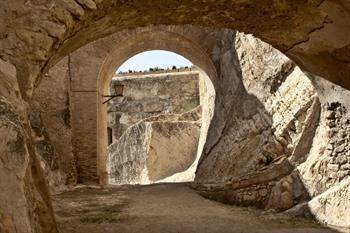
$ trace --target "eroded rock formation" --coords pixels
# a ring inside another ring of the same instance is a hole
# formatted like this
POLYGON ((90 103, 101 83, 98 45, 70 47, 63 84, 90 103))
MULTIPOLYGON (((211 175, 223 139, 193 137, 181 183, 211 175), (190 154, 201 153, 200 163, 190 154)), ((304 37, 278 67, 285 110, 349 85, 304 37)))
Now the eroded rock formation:
POLYGON ((240 66, 243 85, 242 89, 246 89, 248 93, 238 92, 239 103, 236 108, 232 109, 232 118, 228 123, 227 131, 223 133, 220 142, 212 149, 211 154, 203 158, 197 174, 197 181, 211 183, 228 181, 232 178, 257 170, 268 165, 276 158, 283 156, 289 157, 296 163, 305 159, 318 123, 320 107, 315 88, 304 74, 279 52, 268 45, 250 36, 237 34, 235 45, 240 66), (206 173, 207 170, 214 170, 210 174, 206 173), (214 167, 221 167, 215 170, 214 167), (308 143, 305 138, 309 139, 308 143))
MULTIPOLYGON (((347 135, 348 121, 347 110, 348 92, 327 82, 316 78, 310 80, 283 55, 269 46, 251 36, 238 34, 235 44, 242 73, 242 79, 247 92, 255 96, 262 105, 256 115, 244 119, 244 114, 237 116, 230 127, 232 131, 223 134, 221 142, 213 148, 211 154, 203 158, 198 170, 196 178, 197 182, 208 183, 197 188, 206 196, 226 202, 243 205, 256 205, 267 209, 284 210, 291 208, 299 203, 303 209, 300 213, 314 216, 321 221, 343 227, 348 227, 349 214, 337 214, 335 205, 346 205, 347 194, 345 190, 349 173, 347 169, 348 165, 347 135), (337 217, 326 217, 325 212, 337 217), (216 171, 207 175, 206 170, 216 171), (328 205, 326 198, 332 199, 328 205)), ((254 102, 245 101, 241 101, 241 105, 252 106, 254 102)), ((298 211, 293 208, 290 212, 298 211)))
POLYGON ((112 184, 149 184, 166 178, 176 173, 183 172, 189 168, 194 162, 196 158, 200 131, 200 123, 191 121, 158 121, 144 120, 128 128, 116 143, 112 144, 109 148, 108 164, 109 182, 112 184))

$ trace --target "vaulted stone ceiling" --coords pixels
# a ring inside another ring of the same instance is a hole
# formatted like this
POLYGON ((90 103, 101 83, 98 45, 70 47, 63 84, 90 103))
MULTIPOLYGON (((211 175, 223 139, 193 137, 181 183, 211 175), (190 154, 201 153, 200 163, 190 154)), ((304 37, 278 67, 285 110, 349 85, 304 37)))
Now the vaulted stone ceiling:
POLYGON ((12 1, 8 0, 0 2, 2 19, 1 30, 1 50, 2 58, 23 66, 19 71, 19 75, 22 92, 30 96, 32 86, 41 70, 55 63, 59 58, 89 42, 120 30, 153 24, 189 24, 201 26, 234 29, 247 33, 251 33, 264 40, 288 55, 302 68, 313 74, 318 75, 334 82, 346 88, 350 88, 350 83, 347 79, 349 71, 350 17, 350 3, 345 0, 330 1, 314 0, 310 1, 280 0, 272 1, 268 0, 240 1, 208 1, 204 0, 184 1, 167 1, 161 0, 145 1, 71 0, 49 1, 31 0, 27 1, 21 0, 12 1))

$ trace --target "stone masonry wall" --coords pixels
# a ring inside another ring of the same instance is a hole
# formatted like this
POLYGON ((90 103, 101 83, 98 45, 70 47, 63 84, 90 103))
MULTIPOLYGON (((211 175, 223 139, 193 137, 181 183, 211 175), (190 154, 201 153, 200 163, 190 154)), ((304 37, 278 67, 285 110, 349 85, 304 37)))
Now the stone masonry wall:
POLYGON ((114 85, 124 85, 124 90, 123 97, 117 97, 108 103, 108 108, 109 126, 113 131, 113 140, 117 141, 126 129, 137 122, 149 117, 161 114, 169 114, 173 113, 177 114, 189 111, 200 105, 199 90, 199 76, 197 71, 184 70, 180 72, 147 74, 119 75, 113 78, 111 84, 111 94, 114 94, 114 85))
MULTIPOLYGON (((114 85, 124 85, 123 97, 117 97, 109 103, 108 109, 109 121, 109 127, 113 129, 114 143, 109 147, 107 167, 109 176, 109 182, 113 184, 149 184, 165 179, 177 173, 185 173, 182 177, 191 177, 190 172, 194 174, 194 170, 185 172, 194 162, 197 157, 197 151, 200 134, 202 108, 200 104, 199 76, 198 71, 184 70, 180 72, 119 75, 114 78, 111 83, 111 94, 114 94, 114 85)), ((177 181, 186 181, 182 179, 178 177, 177 181)))

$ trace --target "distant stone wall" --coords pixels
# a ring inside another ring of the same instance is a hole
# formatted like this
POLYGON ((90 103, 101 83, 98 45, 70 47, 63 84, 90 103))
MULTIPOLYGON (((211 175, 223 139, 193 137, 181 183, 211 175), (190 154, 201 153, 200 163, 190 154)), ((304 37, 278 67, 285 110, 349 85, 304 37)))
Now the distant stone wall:
MULTIPOLYGON (((109 176, 109 184, 147 184, 157 182, 177 173, 185 172, 194 162, 197 156, 197 151, 201 125, 200 121, 201 117, 200 107, 199 107, 190 112, 182 114, 166 114, 148 118, 137 123, 128 128, 119 139, 108 148, 108 157, 107 168, 109 176)), ((183 177, 187 179, 188 175, 183 177)), ((194 173, 194 171, 188 171, 194 173)))
POLYGON ((114 85, 124 85, 123 97, 117 97, 108 103, 108 112, 109 126, 113 132, 113 141, 118 140, 128 127, 144 119, 161 114, 177 114, 187 112, 200 105, 199 88, 199 76, 198 71, 187 70, 182 72, 162 73, 157 72, 153 74, 151 73, 143 74, 119 75, 113 78, 111 85, 111 94, 113 94, 114 85))
MULTIPOLYGON (((107 168, 109 176, 109 184, 147 184, 157 182, 175 174, 184 172, 197 160, 197 151, 201 128, 202 108, 200 104, 199 75, 198 70, 181 70, 183 72, 134 74, 128 75, 118 75, 111 81, 111 94, 114 94, 114 85, 124 85, 123 97, 117 97, 108 103, 109 126, 113 131, 113 144, 109 146, 107 168)), ((191 169, 192 175, 187 174, 183 177, 194 177, 195 169, 191 169)))

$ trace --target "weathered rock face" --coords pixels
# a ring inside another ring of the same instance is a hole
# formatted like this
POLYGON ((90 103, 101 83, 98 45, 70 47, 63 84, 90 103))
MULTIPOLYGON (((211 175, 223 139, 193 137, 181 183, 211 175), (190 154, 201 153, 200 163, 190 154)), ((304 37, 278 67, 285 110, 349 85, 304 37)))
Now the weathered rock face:
POLYGON ((196 181, 207 182, 211 183, 228 181, 233 178, 256 171, 267 166, 276 158, 283 156, 289 157, 292 163, 303 161, 311 146, 313 136, 317 127, 320 109, 315 90, 306 76, 278 51, 251 36, 238 34, 235 43, 242 73, 243 88, 247 89, 248 95, 241 94, 238 105, 231 110, 232 120, 228 122, 229 126, 222 135, 219 144, 214 147, 209 155, 203 159, 197 173, 196 181), (208 174, 208 170, 213 171, 208 174))
POLYGON ((322 111, 320 125, 317 131, 310 154, 306 163, 300 166, 299 170, 304 178, 304 182, 309 188, 310 193, 313 195, 317 195, 325 191, 332 186, 347 177, 350 173, 349 168, 349 132, 350 122, 348 110, 350 106, 348 102, 350 95, 347 91, 330 83, 315 79, 314 82, 318 88, 322 106, 322 111))
POLYGON ((147 184, 162 180, 174 174, 186 171, 194 162, 197 156, 198 141, 200 134, 200 123, 194 121, 190 121, 195 113, 186 113, 177 115, 160 115, 156 117, 151 117, 129 127, 123 134, 120 139, 109 147, 108 164, 109 182, 112 184, 147 184))
POLYGON ((31 111, 29 115, 31 126, 33 130, 33 136, 37 154, 40 156, 42 166, 48 179, 50 185, 51 191, 57 191, 63 188, 63 185, 72 184, 76 184, 76 171, 75 160, 72 152, 70 112, 70 108, 69 99, 70 93, 67 74, 68 68, 68 60, 66 57, 54 67, 45 75, 40 84, 36 89, 33 95, 33 99, 31 103, 31 111))
POLYGON ((144 171, 145 169, 145 161, 147 157, 147 151, 149 146, 150 136, 150 124, 137 124, 137 125, 130 127, 119 140, 118 143, 115 143, 110 146, 109 145, 107 167, 109 182, 111 184, 128 184, 147 183, 147 176, 144 171))
POLYGON ((204 196, 230 203, 245 205, 256 205, 263 208, 273 209, 282 211, 291 208, 299 203, 304 203, 289 212, 299 211, 299 214, 311 214, 321 221, 328 224, 348 228, 349 215, 344 212, 349 205, 347 188, 349 183, 348 156, 349 118, 348 114, 349 92, 326 81, 311 77, 311 81, 281 54, 272 48, 250 36, 238 35, 235 44, 242 73, 242 80, 248 93, 254 95, 262 106, 242 99, 240 104, 245 106, 246 111, 251 106, 258 106, 259 110, 257 114, 245 120, 244 110, 238 110, 239 114, 229 128, 238 128, 222 134, 223 141, 227 140, 226 144, 219 143, 202 161, 197 172, 197 181, 211 184, 202 184, 197 187, 204 196), (209 170, 213 171, 208 175, 204 172, 209 170), (259 136, 253 134, 257 129, 259 136), (279 165, 281 158, 285 161, 279 165))
POLYGON ((25 105, 19 95, 16 79, 16 69, 8 63, 0 60, 0 141, 0 185, 1 189, 0 196, 0 232, 23 232, 27 233, 40 232, 57 232, 49 196, 44 178, 41 172, 41 168, 33 148, 29 133, 28 120, 25 111, 25 105))
POLYGON ((235 42, 237 57, 240 65, 243 84, 248 93, 239 98, 241 102, 232 111, 233 120, 226 122, 229 126, 223 133, 220 141, 202 161, 197 172, 196 181, 203 183, 218 183, 227 182, 231 185, 225 188, 228 192, 222 191, 209 194, 212 198, 222 200, 231 203, 246 205, 256 205, 260 207, 281 210, 287 209, 302 201, 306 201, 309 196, 297 172, 291 174, 294 168, 305 161, 312 146, 314 137, 318 126, 321 108, 317 93, 310 80, 288 59, 270 46, 248 35, 238 33, 235 42), (288 164, 281 166, 277 165, 281 159, 288 164))
POLYGON ((332 226, 338 227, 345 232, 349 232, 350 226, 349 201, 350 196, 349 192, 350 188, 350 180, 348 176, 347 178, 330 188, 326 191, 312 199, 308 204, 308 207, 315 218, 325 224, 328 224, 332 226))
POLYGON ((159 123, 152 123, 152 129, 153 129, 149 152, 147 160, 147 166, 149 179, 152 181, 158 181, 177 173, 183 172, 191 166, 196 158, 197 152, 200 129, 200 123, 190 122, 163 122, 159 123))
POLYGON ((296 205, 300 203, 304 203, 310 200, 310 197, 306 188, 301 180, 299 173, 295 171, 289 175, 283 178, 273 185, 273 187, 269 196, 268 201, 265 207, 267 209, 273 209, 278 211, 282 211, 290 209, 296 205))
POLYGON ((190 111, 200 104, 199 89, 199 76, 198 71, 184 70, 180 72, 172 72, 148 74, 119 75, 113 78, 111 85, 111 90, 113 95, 114 86, 119 85, 123 85, 123 97, 118 97, 108 103, 108 110, 109 126, 113 131, 113 141, 118 140, 127 128, 143 119, 162 114, 178 114, 190 111))

